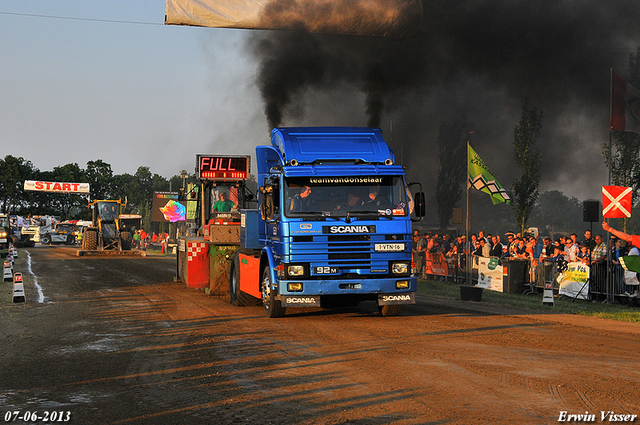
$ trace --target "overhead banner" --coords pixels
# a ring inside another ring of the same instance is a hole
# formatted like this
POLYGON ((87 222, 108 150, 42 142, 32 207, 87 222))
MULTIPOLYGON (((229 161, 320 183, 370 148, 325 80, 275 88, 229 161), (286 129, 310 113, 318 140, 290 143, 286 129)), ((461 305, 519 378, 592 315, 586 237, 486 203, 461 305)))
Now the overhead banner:
POLYGON ((65 183, 57 182, 35 181, 24 181, 24 191, 40 191, 44 192, 67 193, 73 193, 90 194, 90 187, 89 183, 65 183))
POLYGON ((165 0, 165 24, 244 29, 273 29, 298 30, 310 32, 361 35, 390 36, 403 36, 416 34, 421 30, 423 22, 423 8, 421 0, 249 0, 165 0))

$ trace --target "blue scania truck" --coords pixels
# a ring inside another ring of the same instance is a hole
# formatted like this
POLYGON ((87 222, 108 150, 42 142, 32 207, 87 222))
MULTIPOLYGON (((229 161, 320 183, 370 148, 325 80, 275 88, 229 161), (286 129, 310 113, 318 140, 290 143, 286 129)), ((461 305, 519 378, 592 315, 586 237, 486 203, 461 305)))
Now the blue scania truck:
POLYGON ((367 300, 375 302, 382 316, 397 316, 402 305, 415 303, 416 277, 412 276, 411 222, 424 216, 424 196, 420 188, 412 197, 403 167, 396 164, 393 152, 384 140, 380 129, 343 127, 301 127, 297 128, 274 128, 271 133, 271 145, 256 147, 258 195, 258 209, 243 208, 250 197, 245 194, 249 157, 233 164, 211 155, 199 155, 196 170, 201 180, 199 208, 201 233, 212 244, 236 244, 215 235, 230 235, 234 239, 233 224, 239 221, 239 247, 228 258, 228 289, 231 302, 240 306, 261 303, 267 316, 273 318, 283 316, 289 307, 329 307, 351 305, 367 300), (212 205, 223 206, 211 197, 230 193, 235 207, 230 211, 212 211, 212 205), (210 168, 224 168, 225 178, 235 174, 236 180, 210 182, 216 174, 203 171, 203 163, 210 168))

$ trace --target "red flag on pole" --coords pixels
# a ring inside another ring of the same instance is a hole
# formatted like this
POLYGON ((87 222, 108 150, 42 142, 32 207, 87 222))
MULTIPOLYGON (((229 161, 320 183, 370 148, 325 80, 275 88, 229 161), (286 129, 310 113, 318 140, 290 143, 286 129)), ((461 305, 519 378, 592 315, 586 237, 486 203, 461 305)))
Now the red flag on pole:
POLYGON ((632 198, 632 187, 612 186, 602 186, 603 202, 603 218, 628 218, 631 216, 632 198))
POLYGON ((611 106, 612 110, 610 126, 611 130, 633 132, 640 133, 640 91, 626 82, 626 81, 616 74, 612 72, 612 93, 611 106))

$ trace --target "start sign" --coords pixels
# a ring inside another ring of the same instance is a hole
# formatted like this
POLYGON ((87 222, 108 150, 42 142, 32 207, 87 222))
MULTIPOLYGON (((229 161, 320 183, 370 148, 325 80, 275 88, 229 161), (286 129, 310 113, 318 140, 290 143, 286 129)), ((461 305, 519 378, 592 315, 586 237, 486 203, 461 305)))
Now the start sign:
POLYGON ((86 194, 90 193, 90 187, 89 183, 64 183, 58 182, 36 181, 24 181, 24 191, 38 191, 60 193, 82 193, 86 194))

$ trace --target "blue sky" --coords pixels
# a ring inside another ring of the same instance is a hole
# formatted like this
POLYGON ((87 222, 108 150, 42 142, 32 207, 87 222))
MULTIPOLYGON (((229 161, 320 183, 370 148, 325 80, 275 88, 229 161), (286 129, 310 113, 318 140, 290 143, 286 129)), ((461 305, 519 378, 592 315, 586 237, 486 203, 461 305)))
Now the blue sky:
POLYGON ((101 159, 111 164, 115 174, 132 173, 141 165, 150 167, 152 172, 169 177, 184 169, 193 172, 196 153, 251 154, 256 144, 268 142, 268 130, 257 89, 254 84, 255 65, 243 51, 248 31, 164 25, 164 2, 147 0, 132 1, 56 0, 4 0, 0 5, 0 114, 3 153, 28 159, 40 170, 51 170, 56 166, 74 162, 84 168, 89 160, 101 159))

